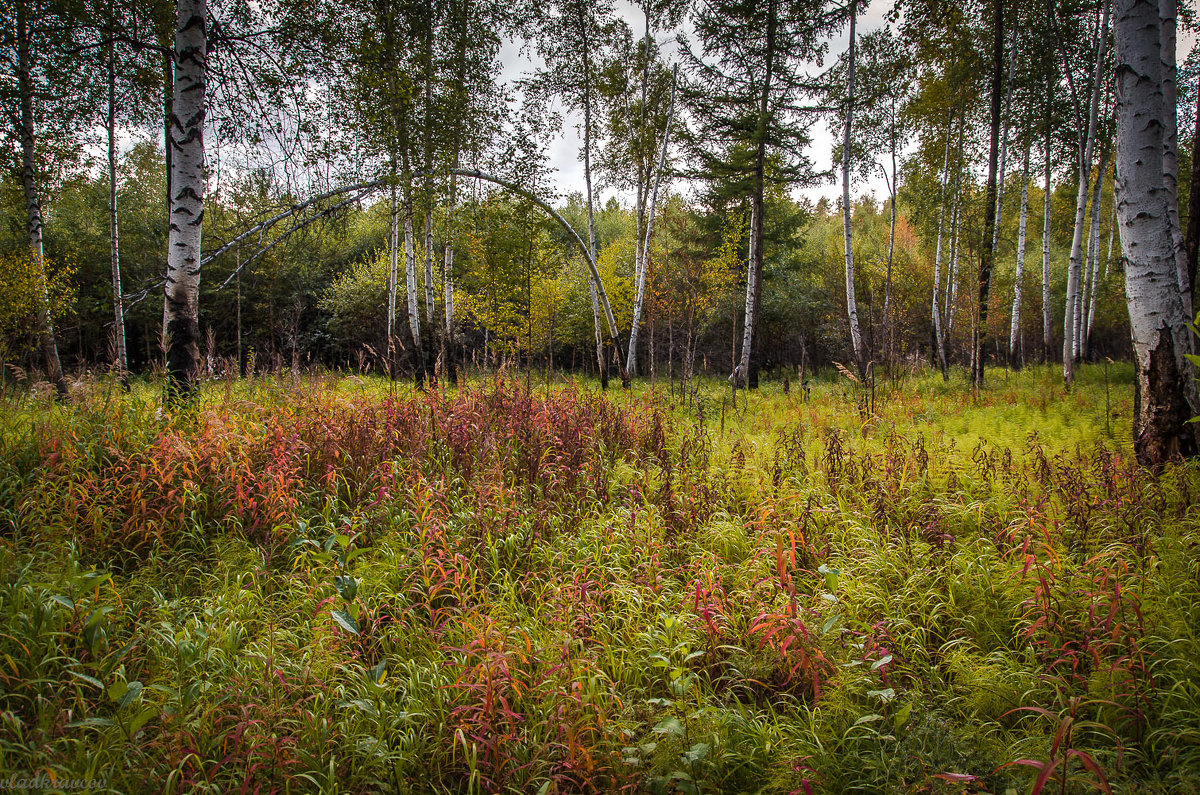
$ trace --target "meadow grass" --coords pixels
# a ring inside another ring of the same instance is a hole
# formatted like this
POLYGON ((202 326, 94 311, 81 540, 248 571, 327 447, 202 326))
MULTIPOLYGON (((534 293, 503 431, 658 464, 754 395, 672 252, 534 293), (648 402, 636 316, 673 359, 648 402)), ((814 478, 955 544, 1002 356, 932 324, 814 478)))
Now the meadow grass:
POLYGON ((603 395, 586 381, 525 386, 519 377, 480 378, 461 389, 420 393, 377 379, 281 376, 211 383, 188 411, 163 412, 155 385, 90 384, 63 404, 10 395, 0 430, 0 773, 105 779, 110 792, 822 792, 1195 791, 1200 783, 1200 468, 1188 461, 1153 472, 1137 467, 1130 452, 1131 368, 1084 366, 1068 392, 1052 368, 992 372, 982 392, 923 373, 865 388, 836 373, 814 379, 808 398, 773 381, 748 394, 714 381, 686 389, 643 383, 603 395))

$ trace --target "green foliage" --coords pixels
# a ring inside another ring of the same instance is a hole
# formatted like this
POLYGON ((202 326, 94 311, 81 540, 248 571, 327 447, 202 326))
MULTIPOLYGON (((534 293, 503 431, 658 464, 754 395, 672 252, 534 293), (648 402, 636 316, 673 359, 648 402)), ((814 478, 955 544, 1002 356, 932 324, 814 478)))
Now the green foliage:
MULTIPOLYGON (((58 322, 73 312, 76 290, 74 268, 68 263, 36 262, 26 248, 0 254, 0 353, 5 354, 14 347, 32 347, 37 330, 37 314, 45 308, 49 310, 52 322, 58 322)), ((4 357, 0 354, 0 367, 4 357)))
MULTIPOLYGON (((1103 374, 1086 366, 1066 396, 1050 368, 1023 372, 972 399, 928 376, 894 385, 864 418, 844 380, 817 379, 807 402, 767 384, 730 412, 721 384, 705 384, 684 403, 654 390, 603 398, 570 386, 535 395, 502 381, 473 384, 457 394, 407 393, 382 380, 253 381, 208 388, 196 412, 163 415, 148 388, 97 384, 63 407, 31 400, 7 405, 0 431, 0 749, 6 769, 109 779, 110 788, 137 791, 150 779, 170 791, 251 788, 411 791, 602 791, 719 792, 1020 790, 1066 775, 1069 788, 1186 790, 1195 784, 1200 637, 1195 630, 1198 469, 1185 462, 1156 473, 1136 467, 1130 449, 1103 436, 1103 374)), ((1116 372, 1117 437, 1128 436, 1131 373, 1116 372)))

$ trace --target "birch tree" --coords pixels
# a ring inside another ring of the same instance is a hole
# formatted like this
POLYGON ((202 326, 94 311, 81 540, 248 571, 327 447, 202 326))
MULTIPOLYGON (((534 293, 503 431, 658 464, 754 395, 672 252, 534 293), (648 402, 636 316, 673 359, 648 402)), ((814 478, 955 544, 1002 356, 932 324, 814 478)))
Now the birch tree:
POLYGON ((1173 116, 1165 107, 1164 79, 1175 70, 1172 36, 1165 34, 1158 0, 1117 0, 1115 19, 1117 133, 1115 190, 1135 365, 1135 414, 1133 421, 1135 453, 1142 464, 1157 465, 1174 456, 1197 454, 1196 425, 1188 423, 1189 418, 1200 414, 1194 370, 1187 358, 1193 348, 1178 274, 1175 235, 1169 206, 1170 194, 1165 184, 1165 151, 1174 132, 1168 129, 1173 116))
POLYGON ((1087 118, 1086 136, 1080 141, 1078 168, 1079 177, 1076 196, 1074 229, 1069 264, 1064 322, 1063 375, 1067 385, 1072 383, 1074 376, 1074 362, 1078 349, 1077 321, 1081 307, 1080 287, 1083 265, 1083 236, 1085 231, 1089 181, 1097 130, 1099 102, 1103 86, 1104 68, 1111 0, 1104 0, 1102 15, 1095 39, 1095 60, 1087 118))
POLYGON ((942 288, 941 286, 943 239, 948 186, 949 182, 951 142, 954 124, 954 108, 950 112, 946 130, 943 164, 940 180, 940 194, 931 306, 934 335, 934 345, 944 380, 948 380, 948 369, 943 328, 943 312, 940 306, 942 288))
POLYGON ((635 224, 635 233, 644 225, 645 233, 637 236, 637 245, 635 251, 635 298, 631 323, 629 347, 627 353, 626 368, 631 376, 636 374, 637 353, 646 293, 646 283, 650 260, 650 251, 656 214, 657 203, 663 175, 666 170, 671 127, 674 122, 675 96, 678 79, 678 65, 672 67, 671 84, 666 117, 661 135, 661 145, 652 183, 648 188, 648 209, 643 213, 640 200, 637 215, 641 220, 635 224))
POLYGON ((675 96, 677 83, 677 68, 668 68, 661 58, 658 35, 680 25, 687 5, 677 0, 641 0, 637 5, 642 14, 643 30, 640 40, 635 42, 629 29, 621 26, 607 60, 601 92, 607 107, 606 145, 597 153, 603 182, 634 193, 634 275, 635 297, 629 335, 629 348, 626 354, 626 370, 631 375, 636 374, 646 306, 646 285, 650 263, 649 242, 652 238, 658 195, 667 166, 666 154, 675 121, 675 96))
POLYGON ((1014 281, 1014 294, 1011 312, 1010 335, 1008 345, 1010 365, 1018 369, 1024 362, 1024 347, 1021 332, 1021 315, 1023 292, 1027 224, 1028 218, 1030 147, 1026 145, 1021 174, 1021 197, 1018 227, 1018 235, 1014 281))
MULTIPOLYGON (((534 78, 522 84, 528 97, 559 97, 567 108, 582 116, 582 146, 580 154, 584 167, 585 194, 588 222, 587 240, 590 260, 593 264, 597 258, 595 226, 593 157, 598 128, 594 118, 598 101, 598 70, 606 47, 610 46, 617 30, 611 0, 596 4, 579 0, 561 0, 542 11, 538 19, 537 51, 546 65, 534 78)), ((605 314, 611 313, 604 285, 589 273, 589 296, 591 300, 595 337, 595 351, 602 387, 607 389, 609 360, 605 350, 603 327, 605 314)), ((617 361, 624 383, 628 378, 624 361, 617 361)))
POLYGON ((851 0, 849 7, 849 40, 847 54, 846 108, 842 152, 842 190, 846 303, 853 352, 860 378, 865 378, 865 358, 859 325, 855 284, 851 223, 850 178, 851 140, 855 100, 855 63, 857 4, 855 0, 851 0))
POLYGON ((117 177, 117 151, 116 134, 117 112, 117 73, 116 44, 113 37, 115 11, 110 3, 109 12, 109 39, 105 47, 105 65, 107 96, 105 127, 107 142, 107 162, 109 182, 109 209, 110 255, 114 320, 115 365, 117 372, 123 381, 127 379, 128 367, 119 249, 119 221, 117 203, 118 182, 117 177))
POLYGON ((1052 147, 1050 126, 1047 122, 1044 146, 1044 155, 1042 233, 1042 277, 1041 281, 1042 305, 1042 357, 1044 362, 1049 362, 1052 357, 1051 278, 1050 230, 1051 210, 1052 147))
POLYGON ((200 332, 198 320, 202 229, 206 186, 205 171, 204 127, 206 110, 208 27, 207 0, 177 0, 177 20, 174 49, 174 88, 172 102, 170 187, 171 191, 165 295, 165 313, 167 337, 167 370, 172 390, 178 397, 189 398, 196 390, 200 364, 199 349, 200 332))
POLYGON ((24 207, 24 225, 36 287, 35 310, 38 342, 49 379, 59 396, 67 394, 67 382, 60 362, 55 331, 51 317, 43 234, 42 200, 38 172, 38 134, 35 96, 47 94, 41 85, 45 83, 44 63, 49 42, 46 29, 56 20, 48 10, 30 0, 16 0, 13 15, 5 14, 3 24, 3 59, 6 75, 16 89, 6 98, 5 114, 19 146, 24 207))

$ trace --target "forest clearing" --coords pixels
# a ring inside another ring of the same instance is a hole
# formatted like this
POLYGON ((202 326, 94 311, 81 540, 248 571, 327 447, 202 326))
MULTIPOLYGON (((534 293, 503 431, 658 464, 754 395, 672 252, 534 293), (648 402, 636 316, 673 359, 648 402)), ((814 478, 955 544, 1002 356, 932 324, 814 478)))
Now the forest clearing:
POLYGON ((0 790, 204 793, 1003 793, 1200 793, 1200 60, 1197 0, 2 0, 0 17, 0 790))
POLYGON ((730 403, 728 385, 703 381, 694 392, 645 387, 602 394, 592 384, 484 376, 456 389, 419 391, 378 378, 284 377, 209 382, 190 410, 163 414, 156 391, 98 381, 66 404, 30 397, 6 403, 0 445, 1 570, 0 767, 66 779, 103 778, 108 791, 543 792, 1024 792, 1048 782, 1053 791, 1192 791, 1200 781, 1200 580, 1199 470, 1194 459, 1153 470, 1136 465, 1130 442, 1131 367, 1082 366, 1069 393, 1052 367, 1000 373, 978 397, 932 372, 879 383, 873 396, 839 373, 785 394, 775 381, 730 403))

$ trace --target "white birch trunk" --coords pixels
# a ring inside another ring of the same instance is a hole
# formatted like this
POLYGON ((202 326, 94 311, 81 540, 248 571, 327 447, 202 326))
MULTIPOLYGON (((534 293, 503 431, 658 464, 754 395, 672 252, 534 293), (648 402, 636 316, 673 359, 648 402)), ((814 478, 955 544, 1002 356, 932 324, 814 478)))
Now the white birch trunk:
POLYGON ((755 265, 755 236, 753 231, 756 219, 753 202, 751 202, 749 226, 751 230, 749 236, 746 285, 743 337, 740 360, 734 372, 733 383, 737 386, 745 386, 747 383, 750 361, 753 330, 755 326, 755 314, 756 308, 754 298, 757 289, 755 265))
POLYGON ((116 89, 115 45, 110 41, 107 47, 107 116, 106 121, 109 188, 109 215, 111 272, 114 320, 115 364, 118 374, 122 380, 127 379, 128 367, 119 252, 119 230, 117 202, 117 189, 116 110, 116 89))
POLYGON ((1133 419, 1135 450, 1142 464, 1158 464, 1174 456, 1196 454, 1196 429, 1186 421, 1200 412, 1193 369, 1184 356, 1190 351, 1189 317, 1185 313, 1178 280, 1175 240, 1168 204, 1169 192, 1164 184, 1165 128, 1170 120, 1164 105, 1163 72, 1174 70, 1174 53, 1165 49, 1158 0, 1118 0, 1115 28, 1116 50, 1117 142, 1115 191, 1126 277, 1126 291, 1136 369, 1135 415, 1133 419))
POLYGON ((432 197, 426 210, 424 224, 424 235, 425 307, 426 322, 431 333, 435 326, 435 319, 437 318, 433 267, 434 247, 432 197))
POLYGON ((453 240, 457 177, 451 173, 450 182, 448 210, 443 248, 444 336, 444 355, 449 376, 452 383, 457 383, 457 362, 454 347, 456 343, 453 267, 454 253, 453 240))
POLYGON ((170 182, 172 194, 169 226, 165 299, 167 334, 167 371, 179 395, 188 396, 194 392, 199 371, 199 345, 198 304, 200 281, 201 244, 205 188, 204 124, 206 109, 207 0, 177 0, 177 17, 171 135, 172 152, 170 182))
POLYGON ((670 129, 673 117, 677 71, 677 65, 672 68, 672 83, 666 123, 663 132, 663 138, 654 179, 654 183, 649 196, 649 204, 645 226, 645 236, 636 255, 638 260, 635 270, 637 279, 629 346, 626 362, 626 370, 631 376, 635 374, 637 346, 639 336, 641 316, 644 308, 645 284, 649 263, 649 255, 656 210, 656 205, 662 174, 665 169, 669 142, 670 129))
POLYGON ((1114 239, 1118 223, 1118 219, 1115 198, 1115 172, 1114 175, 1114 199, 1113 212, 1110 227, 1110 232, 1104 270, 1103 278, 1107 280, 1112 259, 1114 247, 1114 239))
POLYGON ((945 335, 948 339, 952 335, 957 306, 959 241, 961 202, 961 173, 955 189, 951 221, 951 236, 948 269, 948 282, 945 297, 944 315, 945 321, 945 335))
POLYGON ((1068 385, 1073 382, 1075 357, 1078 351, 1077 323, 1081 306, 1080 288, 1083 265, 1083 237, 1085 228, 1089 181, 1094 146, 1096 135, 1100 94, 1103 87, 1104 63, 1107 43, 1110 0, 1105 0, 1100 24, 1097 33, 1096 56, 1089 107, 1087 136, 1080 156, 1074 227, 1068 272, 1067 291, 1064 319, 1063 378, 1068 385))
POLYGON ((1159 11, 1162 29, 1162 51, 1164 55, 1162 70, 1162 77, 1164 112, 1164 145, 1163 168, 1168 212, 1172 226, 1173 243, 1175 248, 1178 284, 1185 312, 1190 318, 1193 313, 1188 262, 1184 237, 1179 215, 1178 178, 1177 91, 1175 61, 1177 14, 1177 0, 1160 0, 1159 11))
POLYGON ((949 163, 953 123, 953 110, 952 108, 947 129, 941 185, 941 198, 938 221, 932 297, 932 316, 937 353, 944 378, 948 376, 948 371, 942 325, 942 313, 939 304, 941 297, 941 272, 946 194, 949 178, 949 163))
POLYGON ((1051 142, 1048 134, 1045 145, 1043 217, 1042 252, 1042 298, 1043 354, 1045 361, 1049 361, 1053 345, 1051 309, 1050 242, 1051 184, 1051 142))
POLYGON ((855 72, 855 54, 856 4, 852 0, 850 9, 849 30, 846 119, 844 128, 842 162, 842 186, 846 301, 852 346, 859 377, 865 376, 865 359, 859 325, 856 295, 851 223, 852 208, 850 198, 850 150, 853 121, 855 72))
POLYGON ((1023 359, 1020 332, 1023 289, 1028 209, 1030 149, 1027 145, 1024 157, 1021 180, 1022 186, 1014 283, 1014 296, 1012 305, 1009 347, 1010 362, 1016 363, 1023 359))
POLYGON ((1078 356, 1085 359, 1088 354, 1088 343, 1091 331, 1091 320, 1094 315, 1099 274, 1100 246, 1100 207, 1104 174, 1107 166, 1107 153, 1102 146, 1099 161, 1096 179, 1093 186, 1092 195, 1091 222, 1088 251, 1088 269, 1083 299, 1080 304, 1080 330, 1078 346, 1078 356))
POLYGON ((417 361, 416 367, 423 367, 423 362, 418 361, 421 357, 421 333, 416 262, 413 227, 411 186, 407 184, 404 187, 404 242, 407 310, 409 330, 414 348, 414 361, 417 361))
POLYGON ((891 180, 888 186, 890 197, 890 216, 888 246, 885 279, 884 312, 883 310, 884 324, 885 360, 890 364, 892 357, 892 291, 895 236, 897 217, 897 198, 898 194, 897 177, 897 144, 895 130, 895 101, 891 107, 892 132, 891 137, 891 180))
POLYGON ((389 268, 388 275, 386 336, 386 351, 388 374, 390 378, 395 378, 396 358, 395 329, 396 309, 396 300, 398 289, 399 231, 399 206, 396 187, 393 182, 390 192, 389 268))

